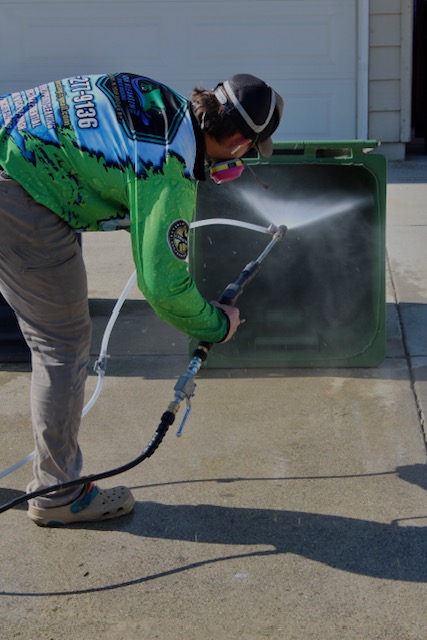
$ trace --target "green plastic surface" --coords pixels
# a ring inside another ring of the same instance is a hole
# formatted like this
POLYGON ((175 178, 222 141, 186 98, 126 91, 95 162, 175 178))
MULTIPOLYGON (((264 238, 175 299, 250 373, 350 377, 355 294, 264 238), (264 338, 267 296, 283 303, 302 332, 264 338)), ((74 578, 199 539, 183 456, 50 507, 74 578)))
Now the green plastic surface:
MULTIPOLYGON (((385 356, 386 332, 385 279, 385 198, 387 167, 384 155, 365 152, 378 146, 376 141, 316 141, 277 143, 271 159, 252 158, 247 160, 248 166, 239 180, 217 186, 210 180, 199 184, 196 221, 214 218, 227 218, 267 227, 270 223, 288 225, 288 233, 266 258, 257 276, 245 289, 238 301, 244 323, 230 342, 214 346, 209 354, 207 366, 213 368, 350 367, 371 367, 380 364, 385 356)), ((227 284, 236 279, 243 267, 258 256, 270 240, 270 236, 243 228, 216 224, 193 229, 190 236, 190 269, 201 292, 209 299, 216 299, 227 284)), ((197 345, 191 341, 190 352, 197 345)))

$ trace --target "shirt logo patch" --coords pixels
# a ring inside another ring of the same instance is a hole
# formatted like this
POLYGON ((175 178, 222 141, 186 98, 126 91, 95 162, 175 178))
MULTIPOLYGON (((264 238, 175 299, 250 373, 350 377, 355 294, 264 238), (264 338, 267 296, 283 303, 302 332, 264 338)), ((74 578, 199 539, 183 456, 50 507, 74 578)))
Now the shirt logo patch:
POLYGON ((131 74, 120 73, 107 76, 101 76, 96 83, 107 97, 116 111, 118 120, 129 138, 139 141, 162 145, 169 144, 173 141, 186 114, 188 107, 188 101, 177 93, 161 84, 147 78, 131 74))
POLYGON ((174 255, 181 260, 186 260, 188 255, 188 245, 189 225, 184 219, 178 219, 170 225, 168 232, 168 243, 174 255))

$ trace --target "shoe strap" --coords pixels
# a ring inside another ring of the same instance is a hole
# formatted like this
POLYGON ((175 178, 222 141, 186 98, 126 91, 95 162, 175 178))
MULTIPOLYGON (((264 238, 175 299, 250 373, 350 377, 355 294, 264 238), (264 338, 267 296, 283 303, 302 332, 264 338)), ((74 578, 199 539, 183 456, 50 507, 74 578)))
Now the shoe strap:
POLYGON ((88 507, 93 500, 99 493, 98 487, 92 482, 89 482, 86 486, 82 497, 78 499, 72 504, 70 509, 72 513, 78 513, 82 511, 88 507))

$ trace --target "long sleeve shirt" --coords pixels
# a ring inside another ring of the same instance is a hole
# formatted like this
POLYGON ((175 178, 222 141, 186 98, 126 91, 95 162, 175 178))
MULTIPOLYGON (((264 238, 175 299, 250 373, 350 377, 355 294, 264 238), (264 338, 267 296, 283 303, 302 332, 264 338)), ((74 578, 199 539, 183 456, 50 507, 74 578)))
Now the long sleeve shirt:
POLYGON ((221 310, 207 302, 199 292, 187 269, 189 226, 195 213, 197 180, 204 180, 204 146, 202 134, 192 112, 190 102, 167 86, 148 78, 126 72, 107 75, 76 76, 0 97, 0 167, 24 187, 33 199, 42 204, 66 221, 76 231, 107 231, 126 228, 130 230, 139 288, 158 316, 182 331, 199 339, 215 342, 222 340, 227 332, 227 318, 221 310))

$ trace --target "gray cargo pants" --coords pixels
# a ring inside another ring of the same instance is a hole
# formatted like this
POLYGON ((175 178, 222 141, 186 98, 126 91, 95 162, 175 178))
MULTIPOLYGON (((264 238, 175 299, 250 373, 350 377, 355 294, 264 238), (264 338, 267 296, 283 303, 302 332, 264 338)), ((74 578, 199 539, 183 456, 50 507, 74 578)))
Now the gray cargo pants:
MULTIPOLYGON (((27 486, 27 492, 78 478, 82 468, 82 454, 77 440, 84 400, 84 388, 91 341, 91 324, 88 307, 87 280, 82 255, 74 231, 57 215, 34 201, 19 184, 0 171, 0 291, 15 312, 32 357, 31 406, 35 453, 33 468, 34 480, 27 486)), ((33 500, 36 506, 57 506, 71 501, 81 491, 80 486, 33 500)), ((8 438, 3 432, 0 437, 8 438)))

